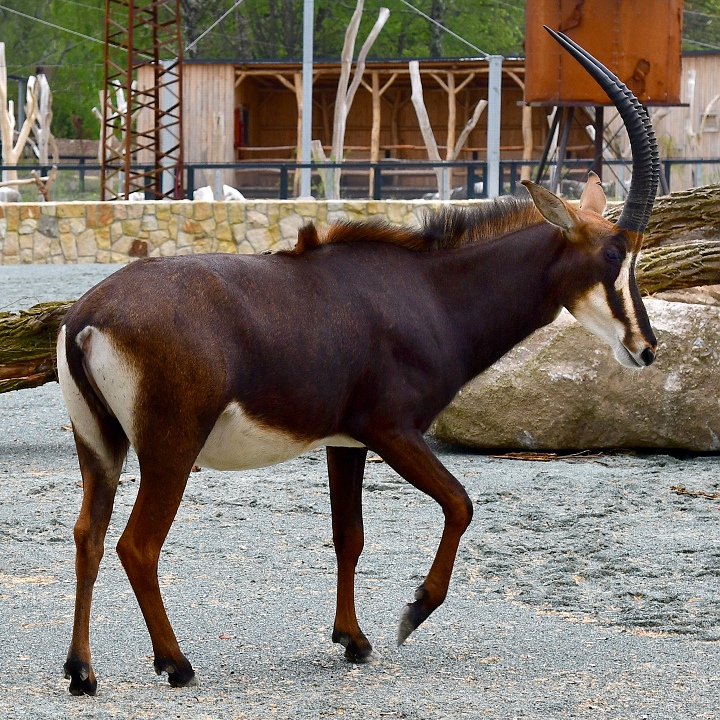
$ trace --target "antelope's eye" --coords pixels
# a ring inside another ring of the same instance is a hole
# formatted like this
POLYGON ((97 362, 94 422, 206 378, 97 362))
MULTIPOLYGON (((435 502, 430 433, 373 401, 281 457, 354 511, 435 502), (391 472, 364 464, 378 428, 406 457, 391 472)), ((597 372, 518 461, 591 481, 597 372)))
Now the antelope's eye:
POLYGON ((608 261, 615 263, 620 263, 622 260, 622 256, 620 252, 617 248, 613 247, 608 247, 605 251, 605 255, 608 261))

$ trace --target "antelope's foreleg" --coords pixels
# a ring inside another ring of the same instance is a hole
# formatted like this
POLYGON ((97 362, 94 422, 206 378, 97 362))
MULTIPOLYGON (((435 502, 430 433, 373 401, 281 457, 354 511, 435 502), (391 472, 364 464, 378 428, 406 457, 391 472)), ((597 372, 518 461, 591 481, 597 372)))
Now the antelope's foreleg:
POLYGON ((154 652, 154 666, 157 673, 167 672, 169 682, 173 687, 197 685, 195 674, 190 663, 181 651, 166 613, 160 591, 158 577, 158 562, 161 549, 178 509, 192 464, 169 461, 163 464, 152 458, 146 462, 139 451, 141 480, 137 498, 126 527, 117 545, 118 554, 132 586, 150 634, 154 652))
POLYGON ((367 449, 361 448, 327 447, 327 458, 332 516, 333 540, 338 564, 336 613, 332 637, 332 641, 345 646, 345 657, 352 662, 366 662, 372 657, 372 646, 358 626, 355 608, 354 589, 355 569, 364 544, 362 509, 362 485, 367 449))
POLYGON ((440 462, 428 447, 420 433, 401 435, 392 435, 388 433, 371 445, 395 471, 416 487, 436 500, 442 508, 445 517, 444 528, 438 549, 429 572, 424 581, 416 590, 415 601, 404 608, 400 618, 397 640, 399 645, 445 600, 460 539, 471 521, 473 512, 472 502, 463 487, 440 462))
POLYGON ((76 444, 83 482, 83 499, 80 513, 74 528, 74 535, 76 546, 76 576, 77 580, 74 623, 72 640, 64 667, 64 676, 71 680, 69 690, 74 695, 96 695, 97 683, 92 667, 89 640, 89 627, 92 596, 100 562, 104 552, 104 541, 111 515, 118 482, 128 443, 119 440, 114 466, 109 466, 98 459, 98 456, 76 435, 76 444))

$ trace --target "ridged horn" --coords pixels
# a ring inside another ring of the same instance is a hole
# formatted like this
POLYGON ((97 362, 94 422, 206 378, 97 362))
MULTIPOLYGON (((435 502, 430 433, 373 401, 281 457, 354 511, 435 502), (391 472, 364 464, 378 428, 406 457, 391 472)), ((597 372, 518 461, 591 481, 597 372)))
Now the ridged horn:
POLYGON ((632 179, 627 198, 617 225, 628 230, 643 233, 648 223, 656 195, 660 172, 659 154, 654 132, 647 110, 621 80, 596 59, 566 35, 544 26, 554 39, 576 59, 601 87, 616 107, 624 123, 628 133, 632 152, 632 179))

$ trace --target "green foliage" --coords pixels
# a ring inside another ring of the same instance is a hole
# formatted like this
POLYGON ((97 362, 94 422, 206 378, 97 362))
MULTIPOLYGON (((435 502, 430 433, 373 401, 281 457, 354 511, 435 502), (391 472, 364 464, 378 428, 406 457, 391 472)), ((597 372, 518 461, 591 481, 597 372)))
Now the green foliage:
POLYGON ((685 0, 683 22, 683 50, 705 50, 716 51, 720 50, 720 0, 685 0))
MULTIPOLYGON (((47 74, 54 97, 53 133, 59 137, 97 138, 98 124, 92 112, 103 84, 103 51, 105 0, 6 0, 0 11, 0 41, 5 42, 8 73, 26 77, 42 67, 47 74), (72 30, 76 35, 42 23, 72 30)), ((245 0, 185 54, 190 59, 260 60, 301 60, 302 53, 303 0, 245 0)), ((458 0, 413 0, 412 4, 484 52, 518 55, 522 49, 524 6, 523 0, 480 0, 471 3, 458 0)), ((356 54, 375 21, 381 6, 390 7, 391 14, 371 53, 371 59, 478 56, 471 47, 439 29, 399 0, 367 0, 356 46, 356 54)), ((348 22, 355 8, 354 0, 315 0, 315 59, 338 60, 348 22)), ((235 0, 180 0, 184 45, 196 39, 233 4, 235 0)), ((17 98, 17 88, 10 84, 9 97, 17 98)))
MULTIPOLYGON (((53 131, 56 136, 98 138, 98 124, 92 113, 103 83, 104 0, 5 0, 0 11, 0 41, 5 42, 8 73, 25 77, 44 67, 54 95, 53 131), (42 21, 66 28, 97 42, 45 25, 42 21)), ((356 47, 356 55, 374 23, 382 5, 392 11, 369 56, 376 59, 479 56, 479 51, 508 56, 521 56, 524 33, 524 0, 408 0, 416 9, 432 17, 466 42, 438 28, 402 0, 366 0, 356 47)), ((185 53, 188 59, 259 60, 302 60, 303 0, 244 0, 221 22, 185 53)), ((354 0, 315 0, 314 56, 319 60, 339 60, 347 24, 356 6, 354 0)), ((720 0, 685 0, 684 50, 720 50, 720 0)), ((234 4, 235 0, 180 0, 184 45, 189 45, 234 4)), ((16 87, 8 89, 11 99, 17 96, 16 87)))
MULTIPOLYGON (((366 0, 357 43, 358 49, 371 29, 382 6, 389 7, 391 14, 371 53, 370 58, 474 57, 479 54, 471 45, 484 52, 514 55, 521 54, 524 25, 524 3, 520 0, 482 0, 472 3, 449 0, 414 0, 411 4, 466 40, 467 44, 442 30, 399 0, 366 0)), ((232 58, 246 60, 301 60, 303 0, 245 0, 218 28, 201 40, 197 47, 197 56, 208 58, 232 58)), ((352 0, 315 0, 314 54, 316 59, 335 60, 339 58, 344 40, 345 31, 356 6, 352 0)), ((198 35, 195 31, 207 26, 221 12, 209 13, 205 10, 207 4, 193 0, 183 0, 186 38, 198 35), (206 24, 197 20, 198 11, 206 20, 206 24), (193 21, 192 28, 187 21, 190 17, 193 21)))
MULTIPOLYGON (((0 8, 1 41, 5 42, 8 74, 25 77, 34 74, 41 68, 47 75, 53 95, 53 133, 59 137, 78 137, 81 129, 84 138, 97 137, 97 122, 92 115, 92 106, 98 102, 98 90, 102 87, 103 69, 103 42, 94 42, 78 35, 103 40, 104 0, 24 0, 7 3, 6 7, 31 17, 25 17, 0 8), (76 35, 51 27, 41 21, 73 30, 76 35)), ((14 100, 17 96, 17 90, 9 86, 8 93, 14 100)))

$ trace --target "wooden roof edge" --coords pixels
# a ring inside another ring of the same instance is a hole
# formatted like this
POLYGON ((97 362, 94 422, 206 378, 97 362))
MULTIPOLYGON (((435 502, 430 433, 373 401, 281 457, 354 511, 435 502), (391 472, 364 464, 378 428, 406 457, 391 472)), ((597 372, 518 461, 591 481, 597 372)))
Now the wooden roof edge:
MULTIPOLYGON (((408 64, 411 60, 419 60, 421 70, 455 70, 461 72, 488 68, 488 60, 484 58, 462 58, 442 59, 420 58, 407 58, 390 60, 366 60, 366 71, 394 72, 407 70, 408 64)), ((302 71, 302 62, 276 61, 211 60, 184 60, 184 65, 233 65, 237 71, 251 72, 255 74, 265 72, 269 74, 282 72, 293 73, 302 71)), ((316 71, 330 72, 335 71, 339 74, 340 70, 340 61, 314 61, 313 66, 316 71)), ((525 69, 525 58, 505 58, 502 66, 514 69, 525 69)))

